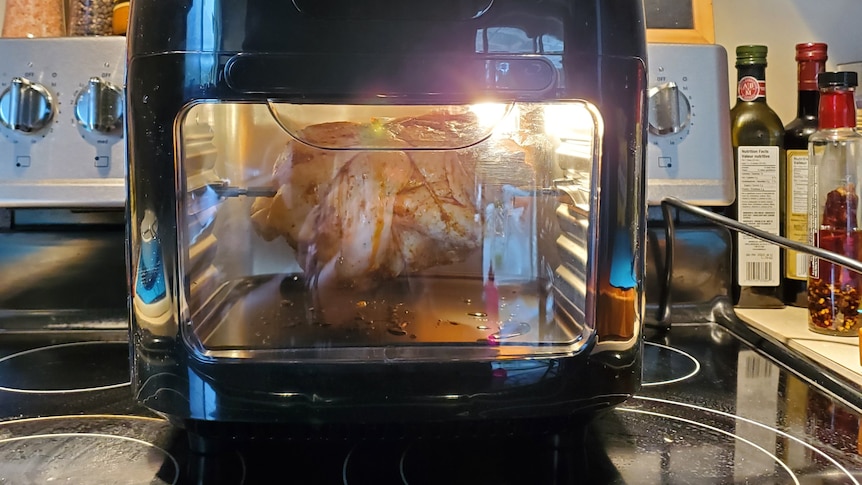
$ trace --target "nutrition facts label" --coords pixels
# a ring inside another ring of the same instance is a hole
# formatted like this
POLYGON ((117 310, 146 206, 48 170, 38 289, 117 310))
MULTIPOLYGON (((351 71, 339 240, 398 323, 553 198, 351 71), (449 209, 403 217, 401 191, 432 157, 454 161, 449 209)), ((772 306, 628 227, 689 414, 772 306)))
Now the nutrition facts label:
MULTIPOLYGON (((737 175, 737 217, 740 222, 779 236, 780 224, 780 183, 779 172, 780 154, 778 146, 740 146, 737 153, 738 166, 737 175)), ((740 286, 778 286, 780 279, 780 247, 742 234, 738 234, 738 277, 740 286)))
MULTIPOLYGON (((788 163, 786 177, 787 182, 785 228, 787 238, 802 243, 808 243, 808 150, 787 150, 786 157, 788 163)), ((785 276, 792 279, 806 280, 808 273, 808 259, 806 254, 787 249, 785 263, 785 276)))

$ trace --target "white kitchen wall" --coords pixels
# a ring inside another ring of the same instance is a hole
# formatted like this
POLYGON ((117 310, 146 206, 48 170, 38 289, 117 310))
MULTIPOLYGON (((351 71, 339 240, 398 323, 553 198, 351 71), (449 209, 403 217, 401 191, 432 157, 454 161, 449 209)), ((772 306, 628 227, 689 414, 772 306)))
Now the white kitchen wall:
POLYGON ((726 48, 728 55, 731 97, 731 105, 735 102, 736 96, 735 46, 743 44, 766 44, 769 48, 767 74, 767 101, 785 124, 793 119, 796 111, 796 79, 795 44, 802 42, 826 42, 828 46, 827 70, 835 70, 837 64, 858 61, 862 61, 862 0, 713 0, 713 6, 716 42, 726 48))

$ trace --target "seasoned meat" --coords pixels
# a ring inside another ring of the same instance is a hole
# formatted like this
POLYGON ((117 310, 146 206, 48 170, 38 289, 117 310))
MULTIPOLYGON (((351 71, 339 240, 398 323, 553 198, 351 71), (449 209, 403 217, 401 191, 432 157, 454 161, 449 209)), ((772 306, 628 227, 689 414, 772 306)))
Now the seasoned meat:
POLYGON ((299 137, 309 144, 294 140, 288 143, 274 166, 273 182, 277 191, 275 197, 258 199, 253 205, 251 214, 254 227, 263 238, 270 240, 282 236, 297 252, 299 264, 317 286, 328 287, 370 288, 379 280, 463 260, 481 244, 481 228, 478 219, 475 165, 459 150, 401 150, 397 148, 459 146, 465 128, 471 124, 470 115, 432 113, 426 116, 403 118, 384 123, 376 121, 366 124, 339 122, 308 126, 299 137), (379 142, 388 149, 352 150, 348 148, 374 146, 379 142))

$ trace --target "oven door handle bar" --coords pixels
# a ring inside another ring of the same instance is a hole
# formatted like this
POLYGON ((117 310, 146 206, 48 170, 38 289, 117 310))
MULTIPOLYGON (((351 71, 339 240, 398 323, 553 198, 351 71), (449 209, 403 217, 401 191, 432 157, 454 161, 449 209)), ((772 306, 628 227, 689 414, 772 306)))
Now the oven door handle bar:
POLYGON ((683 201, 674 197, 667 197, 662 199, 661 206, 665 227, 665 279, 660 296, 657 314, 657 321, 670 328, 671 285, 673 276, 673 242, 675 235, 672 207, 706 219, 716 224, 761 240, 775 244, 784 248, 799 251, 862 274, 862 262, 840 254, 793 240, 764 231, 683 201))

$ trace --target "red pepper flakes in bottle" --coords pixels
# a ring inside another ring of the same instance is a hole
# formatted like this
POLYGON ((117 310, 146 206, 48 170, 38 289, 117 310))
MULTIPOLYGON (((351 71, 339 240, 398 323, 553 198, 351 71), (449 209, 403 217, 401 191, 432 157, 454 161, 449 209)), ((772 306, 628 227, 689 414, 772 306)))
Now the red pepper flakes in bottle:
MULTIPOLYGON (((860 223, 858 209, 859 204, 858 185, 862 170, 862 136, 856 130, 854 90, 858 83, 856 72, 824 72, 817 77, 820 90, 819 129, 809 139, 809 240, 815 246, 862 261, 862 227, 860 223)), ((808 281, 809 330, 832 335, 856 336, 859 326, 860 298, 862 294, 862 275, 818 258, 812 258, 808 281)))

